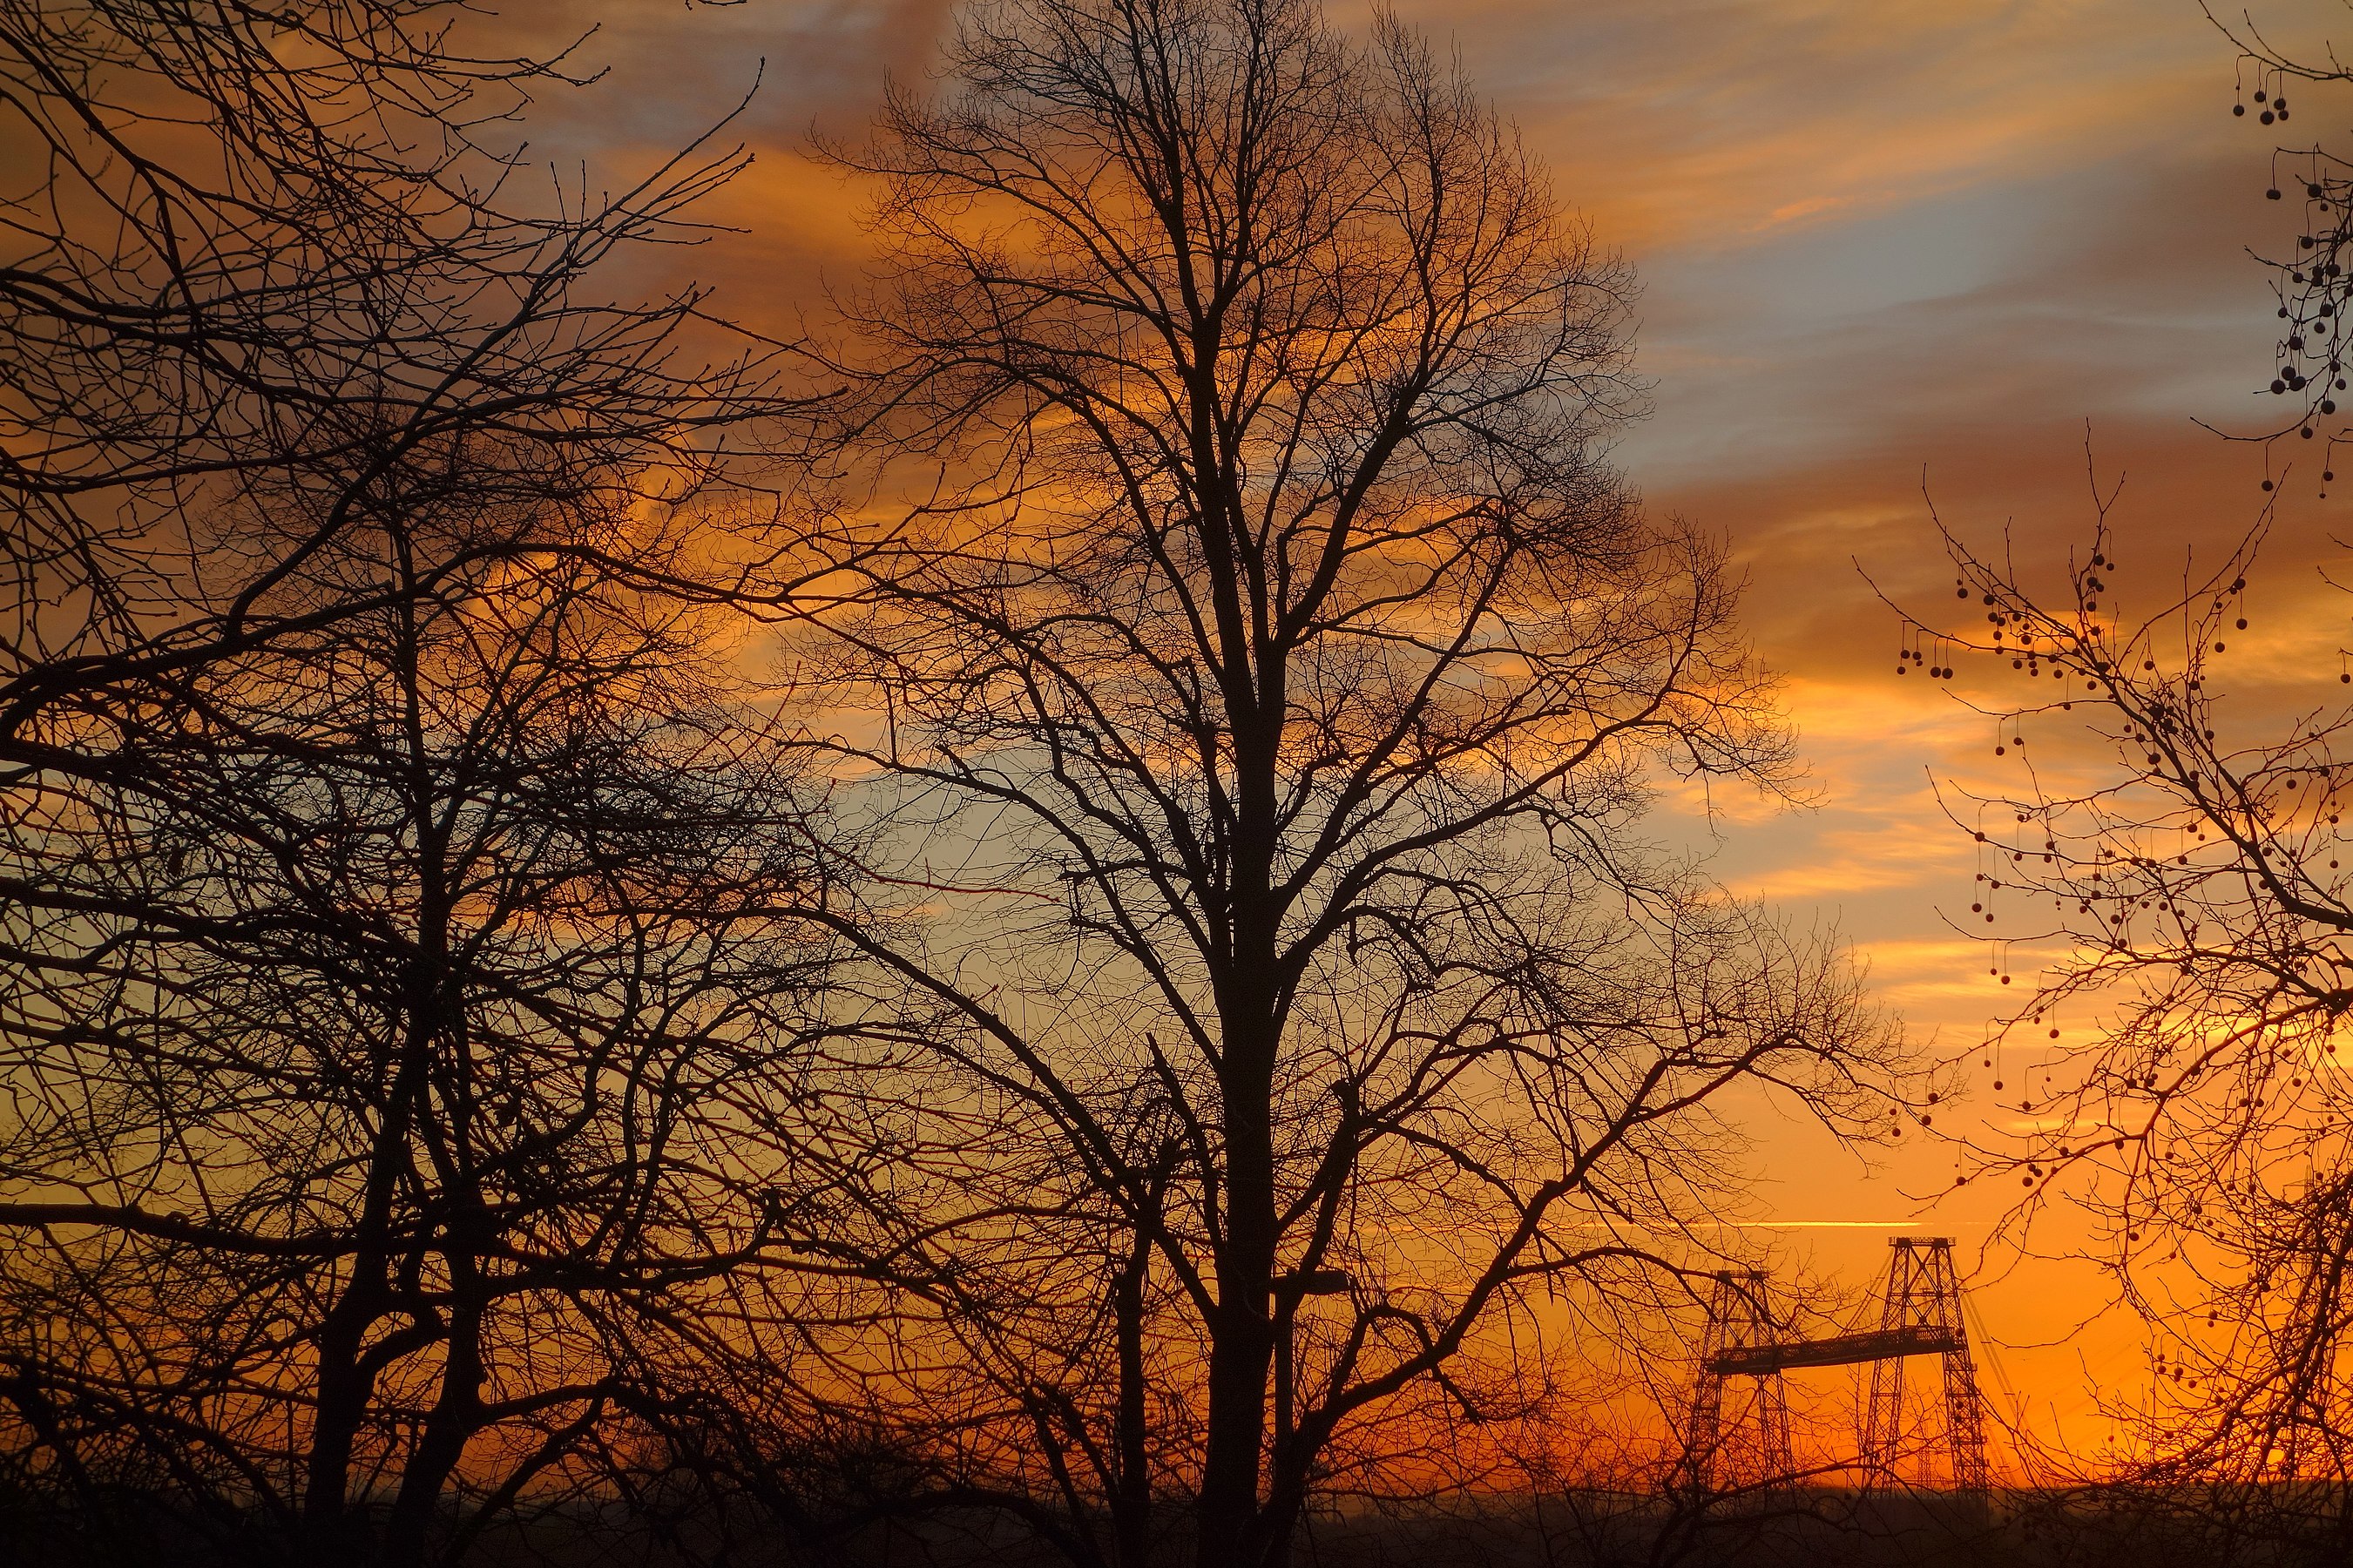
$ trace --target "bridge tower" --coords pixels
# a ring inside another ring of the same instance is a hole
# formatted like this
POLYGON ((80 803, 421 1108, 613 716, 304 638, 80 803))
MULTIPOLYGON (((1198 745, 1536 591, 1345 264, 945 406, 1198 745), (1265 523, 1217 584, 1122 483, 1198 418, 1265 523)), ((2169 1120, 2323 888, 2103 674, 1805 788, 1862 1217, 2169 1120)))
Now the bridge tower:
POLYGON ((1698 1495, 1713 1489, 1725 1443, 1723 1404, 1726 1378, 1757 1379, 1758 1446, 1769 1476, 1788 1476, 1792 1468, 1783 1373, 1799 1368, 1870 1363, 1873 1375, 1859 1449, 1867 1490, 1893 1485, 1901 1448, 1905 1361, 1912 1355, 1940 1356, 1945 1409, 1944 1434, 1956 1493, 1982 1501, 1989 1488, 1983 1404, 1963 1320, 1960 1289, 1948 1237, 1892 1237, 1889 1268, 1883 1285, 1878 1329, 1814 1340, 1788 1339, 1772 1322, 1766 1277, 1756 1271, 1719 1273, 1712 1296, 1685 1446, 1681 1485, 1698 1495))
POLYGON ((1960 1291, 1949 1237, 1891 1237, 1891 1258, 1882 1300, 1882 1339, 1901 1335, 1905 1344, 1919 1343, 1922 1348, 1873 1357, 1862 1457, 1871 1486, 1892 1482, 1900 1448, 1905 1358, 1915 1353, 1937 1353, 1942 1361, 1946 1437, 1956 1491, 1982 1496, 1989 1489, 1983 1403, 1963 1321, 1960 1291))
POLYGON ((1753 1411, 1757 1442, 1753 1464, 1737 1467, 1758 1472, 1753 1479, 1767 1488, 1790 1476, 1794 1469, 1784 1381, 1779 1366, 1760 1364, 1759 1355, 1778 1346, 1783 1338, 1770 1313, 1769 1277, 1761 1270, 1719 1271, 1711 1294, 1689 1432, 1683 1457, 1682 1487, 1695 1494, 1706 1494, 1724 1479, 1729 1456, 1725 1451, 1723 1400, 1726 1377, 1746 1371, 1757 1383, 1753 1411))

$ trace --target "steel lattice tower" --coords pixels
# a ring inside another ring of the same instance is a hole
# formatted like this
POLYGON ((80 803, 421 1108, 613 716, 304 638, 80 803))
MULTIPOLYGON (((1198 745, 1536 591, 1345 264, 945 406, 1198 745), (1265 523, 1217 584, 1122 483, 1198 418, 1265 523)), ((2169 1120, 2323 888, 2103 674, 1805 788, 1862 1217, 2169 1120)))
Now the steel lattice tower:
MULTIPOLYGON (((1690 1492, 1703 1495, 1714 1489, 1724 1467, 1723 1392, 1729 1365, 1778 1345, 1781 1336, 1772 1318, 1768 1297, 1769 1279, 1762 1271, 1719 1271, 1711 1296, 1681 1483, 1690 1492)), ((1758 1437, 1755 1482, 1768 1488, 1786 1482, 1794 1471, 1784 1380, 1777 1368, 1750 1373, 1757 1384, 1754 1412, 1758 1437)))

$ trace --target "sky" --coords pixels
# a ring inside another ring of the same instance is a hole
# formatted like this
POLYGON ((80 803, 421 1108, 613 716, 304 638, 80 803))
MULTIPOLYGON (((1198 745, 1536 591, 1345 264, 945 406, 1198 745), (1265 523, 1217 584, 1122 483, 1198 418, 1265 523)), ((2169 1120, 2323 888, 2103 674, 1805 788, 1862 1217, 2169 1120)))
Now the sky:
MULTIPOLYGON (((2267 276, 2247 252, 2291 244, 2296 205, 2264 201, 2273 133, 2229 112, 2241 77, 2232 47, 2188 0, 1405 0, 1402 16, 1457 49, 1469 72, 1550 164, 1557 190, 1642 276, 1639 358, 1657 409, 1617 450, 1647 502, 1724 531, 1750 578, 1749 625, 1784 693, 1821 803, 1778 815, 1732 801, 1715 823, 1670 810, 1661 831, 1711 838, 1728 886, 1845 932, 1925 1051, 1967 1052, 2004 1001, 1982 943, 1948 916, 1968 904, 1975 849, 1938 799, 1994 777, 1990 722, 1953 694, 1893 673, 1898 619, 1877 595, 1930 617, 1953 602, 1929 508, 1973 542, 2008 540, 2032 577, 2090 533, 2090 474, 2125 485, 2113 518, 2123 554, 2161 571, 2234 536, 2256 516, 2266 453, 2210 432, 2258 429, 2274 334, 2267 276)), ((853 193, 807 156, 809 129, 856 135, 890 74, 920 79, 947 13, 940 0, 753 0, 723 9, 608 5, 584 54, 610 76, 537 121, 554 145, 594 144, 600 167, 644 163, 754 95, 734 125, 757 159, 711 214, 744 232, 690 258, 737 317, 781 325, 861 254, 853 193)), ((1954 1153, 1917 1141, 1874 1169, 1769 1116, 1760 1118, 1757 1214, 1796 1263, 1864 1283, 1897 1229, 1961 1237, 2005 1412, 2014 1387, 2038 1435, 2095 1447, 2094 1393, 2146 1386, 2147 1342, 2118 1317, 2080 1324, 2109 1297, 2095 1270, 1999 1249, 1980 1257, 1996 1206, 1924 1203, 1950 1181, 1954 1153)), ((2311 483, 2288 482, 2243 679, 2257 686, 2342 643, 2341 616, 2316 578, 2330 525, 2311 483)), ((2272 0, 2258 12, 2274 43, 2316 56, 2353 14, 2327 0, 2272 0)), ((1979 1095, 1943 1121, 1962 1134, 2006 1127, 1979 1095)), ((2063 1214, 2035 1234, 2034 1253, 2064 1254, 2074 1235, 2063 1214)), ((2314 89, 2312 131, 2348 107, 2314 89)))

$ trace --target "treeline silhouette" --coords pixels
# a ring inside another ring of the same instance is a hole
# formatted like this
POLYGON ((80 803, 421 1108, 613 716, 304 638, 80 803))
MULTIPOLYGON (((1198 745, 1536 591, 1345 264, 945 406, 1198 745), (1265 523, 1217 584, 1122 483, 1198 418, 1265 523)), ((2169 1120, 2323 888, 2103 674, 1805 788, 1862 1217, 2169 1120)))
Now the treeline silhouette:
POLYGON ((800 341, 741 331, 698 289, 617 303, 617 273, 648 247, 710 239, 693 207, 745 165, 723 124, 614 197, 536 181, 521 139, 533 99, 581 84, 574 50, 526 58, 456 0, 1 0, 0 475, 8 597, 0 674, 0 1533, 18 1558, 56 1563, 893 1562, 1271 1564, 1512 1536, 1494 1561, 1654 1561, 1768 1549, 1758 1531, 1858 1517, 1828 1490, 1746 1511, 1665 1499, 1673 1444, 1595 1421, 1705 1292, 1741 1179, 1739 1122, 1766 1102, 1860 1142, 1897 1136, 1926 1084, 1829 934, 1788 930, 1642 835, 1659 791, 1796 793, 1789 740, 1743 637, 1722 542, 1641 508, 1602 453, 1642 400, 1628 364, 1630 278, 1555 200, 1544 172, 1444 58, 1388 17, 1353 39, 1306 0, 981 0, 957 14, 936 91, 893 93, 870 141, 819 151, 872 195, 873 265, 800 341))

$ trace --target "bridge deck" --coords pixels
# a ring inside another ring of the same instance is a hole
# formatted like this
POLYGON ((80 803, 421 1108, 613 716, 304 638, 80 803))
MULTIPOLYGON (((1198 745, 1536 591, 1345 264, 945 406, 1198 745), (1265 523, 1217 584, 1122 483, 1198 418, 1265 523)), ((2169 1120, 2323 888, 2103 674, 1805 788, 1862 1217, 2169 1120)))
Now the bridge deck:
POLYGON ((1923 1325, 1888 1331, 1877 1331, 1804 1342, 1727 1348, 1711 1360, 1708 1368, 1718 1375, 1759 1375, 1789 1369, 1855 1363, 1917 1354, 1949 1353, 1961 1349, 1958 1335, 1943 1328, 1923 1325))

